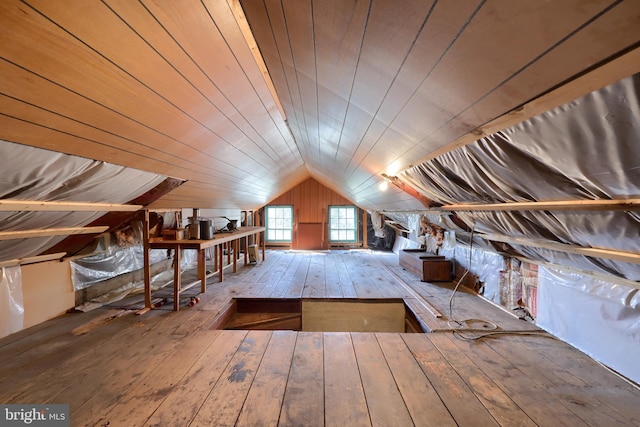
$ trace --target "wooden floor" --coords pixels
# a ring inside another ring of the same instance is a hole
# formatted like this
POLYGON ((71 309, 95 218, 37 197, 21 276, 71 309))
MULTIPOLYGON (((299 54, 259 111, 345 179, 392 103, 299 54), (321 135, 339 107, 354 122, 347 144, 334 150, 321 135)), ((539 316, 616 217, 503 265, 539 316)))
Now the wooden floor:
POLYGON ((167 305, 139 317, 133 311, 107 307, 87 313, 66 315, 0 340, 0 403, 69 403, 72 425, 125 426, 233 426, 324 426, 401 426, 420 425, 443 426, 559 426, 609 426, 640 425, 640 391, 567 344, 541 335, 503 335, 470 342, 443 331, 425 334, 268 331, 225 331, 209 329, 232 297, 323 298, 402 298, 431 329, 448 328, 448 319, 483 318, 507 331, 534 328, 471 294, 457 293, 451 317, 449 313, 450 286, 423 283, 398 266, 397 255, 359 251, 313 252, 267 251, 267 260, 226 275, 224 283, 211 282, 200 303, 173 313, 167 305), (444 316, 438 319, 430 312, 435 308, 444 316))

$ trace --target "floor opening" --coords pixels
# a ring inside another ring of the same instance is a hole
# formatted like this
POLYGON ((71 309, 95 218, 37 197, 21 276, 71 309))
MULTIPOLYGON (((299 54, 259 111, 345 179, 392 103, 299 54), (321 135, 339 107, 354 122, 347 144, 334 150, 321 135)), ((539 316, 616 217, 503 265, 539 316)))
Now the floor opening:
POLYGON ((232 300, 228 307, 210 329, 275 330, 287 330, 317 332, 385 332, 422 333, 427 331, 409 307, 400 299, 282 299, 260 298, 237 298, 232 300))

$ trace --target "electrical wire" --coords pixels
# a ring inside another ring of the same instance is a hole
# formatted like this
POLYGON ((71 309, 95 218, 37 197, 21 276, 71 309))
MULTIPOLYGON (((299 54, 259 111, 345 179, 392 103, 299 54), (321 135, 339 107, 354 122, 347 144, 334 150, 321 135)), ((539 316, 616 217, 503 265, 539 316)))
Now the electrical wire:
POLYGON ((475 227, 475 218, 473 218, 473 225, 470 238, 468 266, 465 271, 456 284, 449 299, 449 319, 448 323, 449 328, 439 328, 433 329, 429 332, 453 332, 454 336, 465 341, 474 341, 491 336, 506 335, 539 335, 555 339, 555 337, 543 330, 499 330, 499 325, 484 319, 471 318, 462 320, 455 319, 453 315, 453 305, 455 296, 463 280, 470 272, 472 265, 472 258, 475 227), (474 324, 480 324, 480 327, 474 327, 474 324))

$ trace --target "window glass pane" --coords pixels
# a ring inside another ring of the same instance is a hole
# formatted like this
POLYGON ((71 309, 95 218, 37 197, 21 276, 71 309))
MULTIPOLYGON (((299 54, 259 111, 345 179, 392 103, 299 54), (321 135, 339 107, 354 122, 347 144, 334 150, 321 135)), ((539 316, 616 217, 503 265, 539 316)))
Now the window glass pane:
POLYGON ((291 206, 268 206, 266 209, 266 221, 265 221, 267 229, 266 238, 267 241, 283 242, 291 242, 292 238, 292 226, 293 210, 291 206))
POLYGON ((329 209, 329 240, 333 242, 357 242, 357 223, 356 219, 357 211, 355 206, 331 206, 329 209))

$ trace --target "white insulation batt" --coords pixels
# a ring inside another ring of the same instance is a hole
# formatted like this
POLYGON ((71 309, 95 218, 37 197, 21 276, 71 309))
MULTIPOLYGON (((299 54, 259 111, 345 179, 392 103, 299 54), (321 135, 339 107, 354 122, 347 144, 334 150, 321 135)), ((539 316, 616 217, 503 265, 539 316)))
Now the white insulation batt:
MULTIPOLYGON (((67 201, 122 204, 130 201, 150 190, 165 180, 164 176, 103 162, 17 144, 0 140, 0 199, 11 199, 45 201, 67 201)), ((84 226, 105 214, 105 212, 0 212, 0 231, 24 230, 84 226)), ((0 261, 37 255, 63 240, 66 236, 48 237, 0 241, 0 261)))

